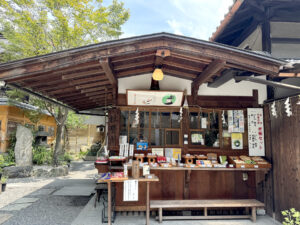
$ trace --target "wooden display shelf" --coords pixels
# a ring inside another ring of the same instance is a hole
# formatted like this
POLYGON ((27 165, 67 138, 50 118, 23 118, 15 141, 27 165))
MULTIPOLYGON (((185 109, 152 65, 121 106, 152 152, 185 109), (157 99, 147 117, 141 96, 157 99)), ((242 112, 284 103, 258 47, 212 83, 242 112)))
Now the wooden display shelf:
MULTIPOLYGON (((182 170, 189 171, 187 170, 204 171, 246 171, 244 172, 251 171, 263 171, 267 172, 271 169, 269 168, 223 168, 205 167, 150 167, 150 170, 171 170, 178 171, 182 170)), ((114 170, 119 170, 123 169, 123 167, 119 166, 112 166, 111 169, 114 170)), ((128 166, 128 169, 131 169, 131 166, 128 166)), ((142 169, 142 167, 139 168, 142 169)))

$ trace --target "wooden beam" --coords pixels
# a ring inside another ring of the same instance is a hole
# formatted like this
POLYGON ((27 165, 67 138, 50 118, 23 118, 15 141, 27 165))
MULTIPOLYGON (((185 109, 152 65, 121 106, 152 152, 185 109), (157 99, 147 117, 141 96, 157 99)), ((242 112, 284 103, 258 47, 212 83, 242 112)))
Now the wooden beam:
POLYGON ((68 82, 72 85, 78 85, 87 83, 91 82, 102 81, 106 81, 107 79, 105 75, 97 75, 92 77, 80 79, 75 80, 68 82))
POLYGON ((279 73, 279 77, 300 77, 300 73, 279 73))
POLYGON ((156 55, 155 62, 155 66, 159 66, 163 64, 165 58, 171 55, 171 53, 169 49, 158 49, 156 52, 155 57, 156 55))
POLYGON ((117 77, 119 78, 131 76, 142 74, 146 73, 153 72, 154 69, 152 65, 151 67, 139 68, 141 69, 128 70, 120 72, 117 73, 117 77))
POLYGON ((70 85, 68 83, 62 82, 60 84, 54 85, 48 85, 48 82, 47 85, 48 86, 38 87, 33 88, 33 90, 38 91, 47 91, 61 89, 70 87, 70 85))
POLYGON ((217 88, 219 87, 230 80, 233 79, 234 75, 238 74, 237 73, 237 71, 231 70, 225 70, 220 77, 217 77, 213 82, 208 84, 208 87, 213 88, 217 88))
POLYGON ((115 65, 114 68, 115 71, 127 69, 130 69, 143 66, 147 66, 152 65, 154 64, 154 60, 145 60, 147 61, 136 62, 120 65, 115 65))
POLYGON ((226 64, 226 61, 222 60, 216 59, 207 66, 202 73, 198 75, 198 76, 192 83, 192 95, 196 98, 198 94, 199 86, 204 83, 206 82, 213 76, 221 70, 223 69, 226 64))
POLYGON ((122 62, 131 60, 138 59, 146 57, 154 56, 155 54, 155 52, 153 51, 151 52, 138 52, 134 54, 130 54, 129 56, 129 54, 120 56, 116 56, 111 58, 111 62, 114 63, 122 62))
POLYGON ((64 75, 62 76, 62 80, 69 80, 71 79, 84 77, 94 75, 104 75, 104 71, 99 68, 99 69, 85 71, 77 73, 75 73, 64 75))
POLYGON ((198 67, 185 64, 178 63, 170 61, 164 61, 164 65, 171 66, 169 67, 174 67, 175 69, 178 68, 191 71, 194 72, 195 72, 199 73, 203 71, 203 68, 202 67, 198 67))
POLYGON ((222 60, 220 60, 216 59, 207 66, 198 76, 193 82, 192 85, 196 87, 199 86, 204 83, 221 70, 223 69, 226 64, 226 61, 222 60))
POLYGON ((92 87, 101 86, 103 86, 111 84, 111 82, 107 80, 108 81, 95 82, 87 84, 75 86, 76 89, 84 89, 92 87))
POLYGON ((69 88, 60 89, 52 91, 47 91, 50 95, 54 95, 67 92, 74 92, 77 90, 73 87, 69 87, 69 88))
POLYGON ((102 91, 106 89, 106 87, 109 91, 111 88, 110 86, 101 86, 103 87, 90 88, 86 89, 82 89, 81 92, 82 93, 89 93, 98 91, 102 91))
POLYGON ((168 68, 162 68, 162 71, 166 74, 177 76, 181 78, 189 79, 192 80, 196 78, 198 76, 195 74, 189 73, 176 70, 175 70, 168 68))
POLYGON ((91 92, 85 93, 85 95, 90 97, 93 96, 103 94, 103 95, 107 94, 111 94, 113 90, 114 89, 107 89, 107 92, 106 90, 91 92))
POLYGON ((112 86, 117 86, 118 82, 116 76, 114 72, 109 58, 107 57, 101 57, 99 61, 104 72, 105 72, 106 76, 110 82, 112 86))

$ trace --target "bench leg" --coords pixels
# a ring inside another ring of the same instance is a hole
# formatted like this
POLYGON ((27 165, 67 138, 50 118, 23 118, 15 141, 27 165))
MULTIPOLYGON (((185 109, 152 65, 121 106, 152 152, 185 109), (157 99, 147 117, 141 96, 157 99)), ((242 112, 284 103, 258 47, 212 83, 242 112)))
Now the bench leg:
POLYGON ((252 207, 252 217, 251 218, 252 222, 256 222, 256 207, 252 207))
POLYGON ((204 211, 204 216, 207 216, 207 208, 205 206, 204 211))
POLYGON ((159 223, 162 223, 162 216, 163 216, 162 212, 162 208, 159 208, 159 223))

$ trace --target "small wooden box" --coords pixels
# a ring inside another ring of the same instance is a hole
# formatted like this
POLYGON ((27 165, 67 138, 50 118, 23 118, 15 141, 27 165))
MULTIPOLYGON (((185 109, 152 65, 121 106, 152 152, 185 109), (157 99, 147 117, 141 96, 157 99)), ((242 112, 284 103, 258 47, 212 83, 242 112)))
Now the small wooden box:
POLYGON ((147 155, 148 162, 149 164, 153 163, 151 164, 156 163, 156 160, 157 156, 155 155, 147 155))
POLYGON ((193 164, 193 159, 196 158, 192 155, 184 155, 183 157, 185 160, 185 164, 193 164))

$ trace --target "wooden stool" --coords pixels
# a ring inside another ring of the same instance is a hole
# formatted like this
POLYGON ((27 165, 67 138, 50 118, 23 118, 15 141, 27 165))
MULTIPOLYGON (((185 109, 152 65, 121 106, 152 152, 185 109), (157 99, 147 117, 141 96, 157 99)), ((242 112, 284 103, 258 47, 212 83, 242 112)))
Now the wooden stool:
POLYGON ((148 164, 152 164, 156 163, 156 160, 157 156, 155 155, 147 155, 148 160, 148 164))
POLYGON ((185 158, 185 164, 193 164, 193 160, 195 157, 191 155, 187 156, 186 154, 185 156, 182 157, 185 158))

